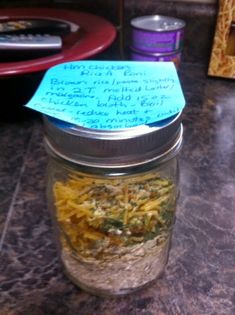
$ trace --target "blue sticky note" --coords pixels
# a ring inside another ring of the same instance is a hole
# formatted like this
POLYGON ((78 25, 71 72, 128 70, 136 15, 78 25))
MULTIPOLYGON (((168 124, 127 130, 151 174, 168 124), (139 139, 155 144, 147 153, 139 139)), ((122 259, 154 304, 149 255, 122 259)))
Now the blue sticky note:
POLYGON ((127 128, 154 123, 168 118, 180 112, 185 105, 185 101, 176 69, 172 62, 150 62, 128 61, 78 61, 60 64, 49 69, 46 73, 42 81, 35 94, 26 106, 42 113, 67 122, 88 128, 101 129, 120 129, 127 128))

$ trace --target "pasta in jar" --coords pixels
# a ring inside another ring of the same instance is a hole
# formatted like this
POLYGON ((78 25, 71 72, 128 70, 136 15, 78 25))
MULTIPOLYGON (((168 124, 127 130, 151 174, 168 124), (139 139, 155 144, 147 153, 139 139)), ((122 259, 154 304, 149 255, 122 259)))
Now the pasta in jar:
MULTIPOLYGON (((64 153, 57 152, 51 140, 46 140, 46 147, 50 157, 48 171, 48 193, 49 207, 52 213, 57 232, 60 257, 66 274, 78 286, 92 293, 100 295, 121 295, 130 293, 149 284, 160 276, 164 271, 168 258, 173 225, 175 220, 175 214, 178 192, 178 168, 177 153, 180 149, 182 138, 182 128, 177 117, 173 140, 170 143, 167 152, 162 151, 160 158, 147 159, 146 152, 130 156, 130 160, 119 166, 121 160, 120 156, 113 158, 97 159, 100 165, 84 165, 81 157, 76 156, 77 160, 67 158, 64 153), (141 162, 136 162, 137 157, 141 162)), ((146 144, 153 146, 150 142, 152 138, 146 144)), ((167 148, 164 142, 164 151, 167 148)))

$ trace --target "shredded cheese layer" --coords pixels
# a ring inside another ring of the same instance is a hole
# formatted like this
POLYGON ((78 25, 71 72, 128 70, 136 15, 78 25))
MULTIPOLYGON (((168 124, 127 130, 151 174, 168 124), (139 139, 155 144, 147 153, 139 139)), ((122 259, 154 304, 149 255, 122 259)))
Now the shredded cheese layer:
POLYGON ((86 257, 92 256, 98 257, 109 254, 116 248, 125 247, 138 244, 157 237, 157 241, 160 244, 167 239, 173 221, 175 206, 175 186, 170 179, 162 178, 157 174, 154 174, 136 177, 119 179, 97 179, 81 176, 73 172, 66 181, 56 181, 53 188, 57 220, 59 223, 63 237, 71 248, 86 257))

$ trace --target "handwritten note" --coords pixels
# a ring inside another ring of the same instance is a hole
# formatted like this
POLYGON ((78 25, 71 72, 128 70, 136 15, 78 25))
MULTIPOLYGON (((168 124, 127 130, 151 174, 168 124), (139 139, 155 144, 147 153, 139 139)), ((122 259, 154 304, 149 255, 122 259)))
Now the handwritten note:
POLYGON ((80 61, 61 64, 53 67, 47 71, 40 85, 35 94, 26 106, 42 113, 70 123, 79 125, 84 127, 98 129, 119 129, 157 122, 175 115, 183 109, 185 102, 176 70, 172 62, 146 62, 124 61, 80 61))

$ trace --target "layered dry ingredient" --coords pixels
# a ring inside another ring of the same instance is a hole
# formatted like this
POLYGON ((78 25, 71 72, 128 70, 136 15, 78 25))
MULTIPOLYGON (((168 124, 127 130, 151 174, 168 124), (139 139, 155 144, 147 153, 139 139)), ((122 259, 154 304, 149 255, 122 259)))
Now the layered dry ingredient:
POLYGON ((142 286, 157 277, 162 271, 166 263, 169 244, 169 236, 174 217, 176 189, 171 180, 163 178, 156 174, 118 179, 97 179, 86 177, 73 173, 67 180, 54 182, 54 194, 57 220, 61 231, 62 249, 62 258, 68 272, 75 282, 86 288, 93 288, 108 293, 120 294, 142 286))

